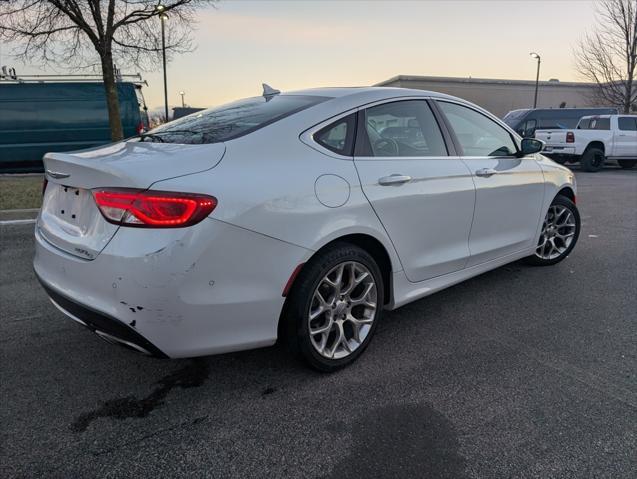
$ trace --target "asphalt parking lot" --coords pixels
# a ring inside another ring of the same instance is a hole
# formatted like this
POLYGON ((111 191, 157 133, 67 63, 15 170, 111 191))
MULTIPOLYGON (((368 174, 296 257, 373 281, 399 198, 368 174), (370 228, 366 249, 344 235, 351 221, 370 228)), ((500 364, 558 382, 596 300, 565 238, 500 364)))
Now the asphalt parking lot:
POLYGON ((608 169, 596 174, 577 173, 583 227, 579 243, 568 260, 547 269, 513 263, 387 314, 366 354, 352 366, 331 376, 311 372, 278 347, 192 360, 171 361, 148 358, 108 344, 65 317, 49 303, 31 271, 33 225, 0 226, 0 357, 0 476, 5 477, 234 477, 438 477, 461 478, 502 477, 637 477, 637 172, 608 169))

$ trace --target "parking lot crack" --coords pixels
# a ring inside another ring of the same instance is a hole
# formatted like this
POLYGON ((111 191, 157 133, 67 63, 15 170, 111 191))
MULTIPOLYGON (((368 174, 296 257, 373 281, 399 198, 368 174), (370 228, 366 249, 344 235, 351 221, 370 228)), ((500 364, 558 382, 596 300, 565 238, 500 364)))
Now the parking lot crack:
POLYGON ((209 416, 205 414, 205 416, 198 417, 191 420, 181 422, 168 427, 162 428, 159 429, 135 439, 124 443, 119 443, 117 446, 93 452, 93 456, 100 456, 108 454, 127 447, 141 443, 156 436, 163 434, 167 432, 190 427, 195 426, 207 420, 209 416))

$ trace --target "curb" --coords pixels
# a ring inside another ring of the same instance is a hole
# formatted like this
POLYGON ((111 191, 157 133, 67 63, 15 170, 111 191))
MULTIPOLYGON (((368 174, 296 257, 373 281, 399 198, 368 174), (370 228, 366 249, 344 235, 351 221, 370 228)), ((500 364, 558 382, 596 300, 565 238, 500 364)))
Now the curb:
POLYGON ((34 222, 39 212, 39 209, 17 209, 13 210, 0 210, 0 224, 4 225, 7 224, 21 224, 30 222, 34 222))

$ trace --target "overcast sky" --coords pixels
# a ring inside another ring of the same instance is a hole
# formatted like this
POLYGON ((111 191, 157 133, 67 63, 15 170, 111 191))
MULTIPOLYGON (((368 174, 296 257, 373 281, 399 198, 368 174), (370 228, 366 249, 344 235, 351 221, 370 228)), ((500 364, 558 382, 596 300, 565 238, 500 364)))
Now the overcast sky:
MULTIPOLYGON (((179 90, 186 91, 186 103, 195 106, 211 106, 243 97, 260 94, 262 81, 282 90, 322 86, 371 85, 399 74, 522 79, 534 79, 536 64, 528 53, 536 50, 542 57, 541 79, 557 78, 563 81, 580 81, 574 69, 572 48, 585 31, 594 25, 595 2, 590 0, 516 0, 378 1, 299 0, 277 1, 223 0, 216 9, 202 11, 195 35, 196 51, 172 59, 168 67, 169 104, 180 104, 179 90)), ((143 74, 150 84, 144 91, 149 108, 163 105, 162 77, 159 70, 143 74)), ((35 73, 33 66, 17 66, 20 73, 35 73)), ((2 64, 11 63, 3 49, 2 64)))

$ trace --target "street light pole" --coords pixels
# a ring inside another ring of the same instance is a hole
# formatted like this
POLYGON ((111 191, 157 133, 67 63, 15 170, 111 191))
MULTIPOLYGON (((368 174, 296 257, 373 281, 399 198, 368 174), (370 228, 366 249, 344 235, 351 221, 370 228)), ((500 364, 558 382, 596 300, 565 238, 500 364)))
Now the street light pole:
POLYGON ((537 66, 536 79, 535 86, 534 103, 533 108, 535 109, 537 106, 538 91, 539 83, 539 79, 540 67, 541 59, 540 55, 534 52, 530 52, 530 56, 536 59, 537 59, 537 66))
POLYGON ((183 109, 185 107, 185 103, 184 99, 185 93, 184 91, 180 91, 182 106, 183 109))
POLYGON ((168 110, 167 78, 166 61, 165 31, 165 22, 168 18, 168 16, 165 12, 165 6, 160 4, 156 6, 156 11, 158 12, 161 24, 162 53, 163 67, 164 91, 165 115, 165 120, 167 123, 169 119, 168 110))

